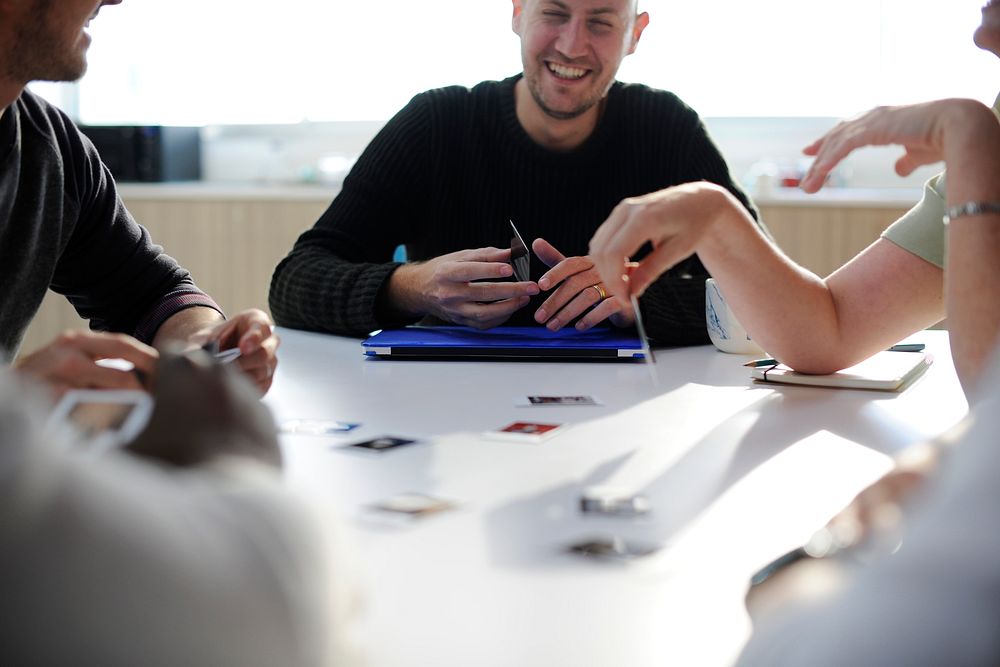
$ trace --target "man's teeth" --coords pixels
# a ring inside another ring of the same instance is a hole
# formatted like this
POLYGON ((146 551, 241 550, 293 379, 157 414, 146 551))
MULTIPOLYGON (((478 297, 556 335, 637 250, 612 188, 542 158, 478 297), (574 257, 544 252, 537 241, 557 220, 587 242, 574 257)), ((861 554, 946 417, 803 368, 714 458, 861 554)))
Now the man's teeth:
POLYGON ((587 69, 583 69, 565 66, 554 63, 548 63, 548 66, 551 72, 564 79, 578 79, 583 77, 587 73, 587 69))

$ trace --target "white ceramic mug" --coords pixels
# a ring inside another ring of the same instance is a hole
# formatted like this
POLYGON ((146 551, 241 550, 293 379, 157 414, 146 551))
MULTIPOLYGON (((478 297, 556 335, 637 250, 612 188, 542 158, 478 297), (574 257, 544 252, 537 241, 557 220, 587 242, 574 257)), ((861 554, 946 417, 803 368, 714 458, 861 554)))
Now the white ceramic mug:
POLYGON ((708 278, 706 282, 706 321, 708 332, 713 344, 722 352, 738 354, 762 354, 763 350, 753 341, 731 311, 714 279, 708 278))

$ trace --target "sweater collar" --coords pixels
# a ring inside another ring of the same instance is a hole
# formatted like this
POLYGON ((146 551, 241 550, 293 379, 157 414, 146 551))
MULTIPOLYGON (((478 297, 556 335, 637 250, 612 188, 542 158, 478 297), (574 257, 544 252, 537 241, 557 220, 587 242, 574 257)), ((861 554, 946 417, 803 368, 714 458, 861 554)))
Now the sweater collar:
POLYGON ((499 106, 504 127, 513 140, 527 150, 544 159, 561 160, 577 160, 598 154, 606 142, 619 118, 619 106, 616 102, 623 84, 617 81, 614 82, 603 103, 604 108, 592 133, 581 145, 570 151, 552 151, 535 142, 524 129, 517 117, 514 88, 523 74, 517 74, 500 82, 500 92, 499 106))

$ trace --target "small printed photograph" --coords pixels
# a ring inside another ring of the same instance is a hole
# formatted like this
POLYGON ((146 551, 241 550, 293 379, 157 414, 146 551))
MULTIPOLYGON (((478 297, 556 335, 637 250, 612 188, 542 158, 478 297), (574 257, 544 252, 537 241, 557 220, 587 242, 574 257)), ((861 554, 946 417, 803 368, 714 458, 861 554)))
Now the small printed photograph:
POLYGON ((369 509, 392 514, 403 515, 414 518, 420 518, 453 509, 458 505, 451 501, 416 492, 407 492, 395 495, 368 506, 369 509))
POLYGON ((660 547, 656 545, 631 542, 619 537, 607 537, 587 540, 572 544, 565 549, 568 553, 601 560, 616 561, 630 561, 650 555, 659 551, 660 547))
POLYGON ((215 353, 213 356, 214 360, 219 363, 226 364, 231 363, 240 357, 242 354, 240 348, 231 348, 215 353))
POLYGON ((348 448, 365 450, 378 452, 382 452, 419 442, 417 440, 391 436, 383 436, 374 439, 345 446, 348 448))
POLYGON ((216 362, 224 364, 230 363, 241 356, 241 352, 238 347, 221 350, 220 345, 218 340, 212 340, 207 342, 202 346, 202 350, 208 353, 216 362))
POLYGON ((537 435, 541 435, 552 431, 559 428, 559 424, 536 423, 526 422, 515 422, 501 429, 501 432, 537 435))
POLYGON ((318 420, 296 419, 282 422, 279 429, 279 433, 320 436, 335 435, 341 435, 352 431, 361 426, 361 424, 334 420, 318 420))
POLYGON ((648 514, 651 510, 650 502, 645 496, 630 494, 622 490, 613 489, 609 487, 591 487, 585 490, 580 499, 580 511, 585 514, 621 517, 633 517, 648 514))
POLYGON ((514 422, 494 431, 490 431, 483 434, 487 438, 502 440, 528 442, 540 442, 558 433, 565 424, 525 422, 514 422))
POLYGON ((76 404, 69 413, 69 418, 79 429, 85 437, 92 437, 105 431, 112 431, 121 429, 131 412, 137 407, 133 404, 127 403, 115 403, 81 402, 76 404))
POLYGON ((515 399, 515 404, 519 406, 592 406, 601 405, 601 402, 592 396, 581 395, 571 396, 534 396, 519 397, 515 399))

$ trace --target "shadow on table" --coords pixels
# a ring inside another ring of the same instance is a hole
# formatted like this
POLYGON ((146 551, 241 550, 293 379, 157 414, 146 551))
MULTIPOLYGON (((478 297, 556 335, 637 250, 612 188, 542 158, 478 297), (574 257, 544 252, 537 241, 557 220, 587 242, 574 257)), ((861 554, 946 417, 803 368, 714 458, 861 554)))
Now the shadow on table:
POLYGON ((640 490, 654 508, 648 516, 630 518, 581 515, 578 504, 583 488, 604 483, 641 448, 622 453, 616 450, 614 457, 602 463, 577 482, 560 485, 539 494, 519 498, 488 513, 485 518, 491 553, 497 565, 511 568, 566 566, 566 547, 585 538, 611 534, 645 543, 665 544, 752 471, 791 446, 823 430, 857 444, 878 443, 878 451, 891 455, 920 438, 921 433, 877 408, 876 401, 892 400, 898 395, 869 392, 839 392, 830 395, 830 400, 818 400, 812 392, 829 390, 796 387, 777 389, 716 425, 640 490))

